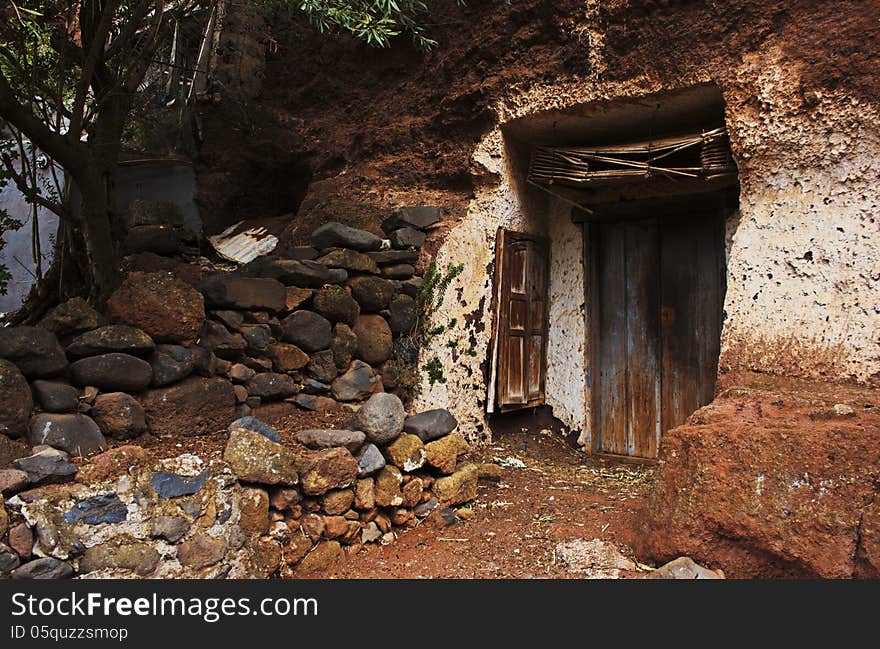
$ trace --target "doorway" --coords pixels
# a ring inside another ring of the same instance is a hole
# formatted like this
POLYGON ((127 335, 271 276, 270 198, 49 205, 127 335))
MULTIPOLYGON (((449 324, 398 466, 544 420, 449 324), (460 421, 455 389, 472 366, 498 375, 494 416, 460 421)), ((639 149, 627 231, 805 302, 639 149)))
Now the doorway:
POLYGON ((647 204, 618 218, 606 211, 605 220, 588 224, 593 274, 592 325, 593 365, 592 424, 594 452, 648 459, 657 458, 662 432, 682 424, 691 413, 713 400, 719 352, 725 287, 724 209, 708 197, 692 196, 664 207, 647 204))

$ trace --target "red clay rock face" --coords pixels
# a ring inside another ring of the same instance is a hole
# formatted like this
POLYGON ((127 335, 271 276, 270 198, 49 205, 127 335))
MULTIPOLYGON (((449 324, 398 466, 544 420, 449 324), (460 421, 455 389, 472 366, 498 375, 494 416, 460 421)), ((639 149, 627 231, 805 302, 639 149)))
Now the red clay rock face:
POLYGON ((854 576, 877 576, 880 565, 880 535, 877 531, 877 477, 880 464, 880 415, 854 402, 855 416, 843 417, 835 413, 834 402, 806 401, 789 395, 738 390, 693 414, 687 424, 664 435, 658 481, 650 500, 646 529, 636 553, 663 561, 683 555, 724 570, 729 577, 805 577, 842 578, 854 576))
POLYGON ((204 302, 201 294, 184 281, 168 273, 152 273, 132 272, 107 302, 107 316, 114 322, 127 324, 141 329, 157 342, 191 342, 197 339, 205 317, 204 302))

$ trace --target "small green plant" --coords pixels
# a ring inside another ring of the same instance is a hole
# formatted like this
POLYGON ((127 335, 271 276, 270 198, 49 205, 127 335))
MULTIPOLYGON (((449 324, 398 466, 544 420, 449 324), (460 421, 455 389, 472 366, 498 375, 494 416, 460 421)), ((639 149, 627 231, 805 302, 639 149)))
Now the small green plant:
POLYGON ((443 371, 443 367, 441 361, 436 357, 434 357, 421 367, 427 374, 430 385, 432 386, 436 383, 446 383, 447 381, 443 371))

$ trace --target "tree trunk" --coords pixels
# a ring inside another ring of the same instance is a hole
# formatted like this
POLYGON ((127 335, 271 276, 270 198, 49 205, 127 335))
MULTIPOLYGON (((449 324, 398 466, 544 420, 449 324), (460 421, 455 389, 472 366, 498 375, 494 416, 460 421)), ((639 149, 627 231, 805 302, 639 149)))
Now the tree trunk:
MULTIPOLYGON (((97 306, 102 306, 113 290, 118 286, 120 271, 117 253, 114 243, 111 222, 111 203, 107 186, 106 171, 89 175, 97 176, 96 181, 79 186, 81 201, 79 215, 79 227, 87 264, 87 279, 90 297, 97 306)), ((68 245, 76 242, 68 240, 68 245)))

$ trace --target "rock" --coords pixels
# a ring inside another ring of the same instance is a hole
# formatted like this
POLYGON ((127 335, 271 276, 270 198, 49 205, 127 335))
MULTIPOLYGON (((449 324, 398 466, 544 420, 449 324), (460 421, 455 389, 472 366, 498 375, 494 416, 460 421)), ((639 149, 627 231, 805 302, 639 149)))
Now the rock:
POLYGON ((67 454, 55 449, 46 449, 35 453, 31 456, 14 460, 14 464, 16 468, 26 473, 31 484, 38 485, 68 482, 73 479, 77 472, 76 466, 69 462, 67 454))
POLYGON ((152 369, 149 363, 142 359, 123 353, 114 352, 86 358, 76 361, 70 367, 72 381, 81 387, 94 386, 104 391, 114 391, 137 392, 144 390, 149 386, 152 380, 152 369))
POLYGON ((266 256, 254 260, 241 269, 243 273, 255 277, 271 278, 287 286, 294 285, 301 288, 318 288, 327 283, 334 283, 335 273, 329 270, 325 266, 314 261, 288 259, 266 256))
POLYGON ((433 467, 442 473, 447 474, 454 473, 459 455, 466 453, 471 449, 466 441, 458 435, 454 434, 449 434, 439 439, 429 442, 425 447, 427 462, 433 467))
POLYGON ((180 381, 191 374, 195 366, 195 355, 190 349, 180 346, 163 344, 157 346, 149 361, 153 371, 152 386, 159 387, 180 381))
MULTIPOLYGON (((325 528, 324 517, 314 513, 310 513, 302 517, 301 526, 302 530, 308 537, 314 541, 316 541, 324 535, 325 528)), ((319 505, 315 501, 315 510, 319 509, 319 505)))
POLYGON ((382 277, 395 280, 403 280, 411 278, 415 273, 415 268, 409 264, 394 264, 394 265, 383 266, 381 273, 382 277))
POLYGON ((326 285, 314 295, 313 303, 315 310, 330 321, 335 323, 339 322, 354 325, 360 314, 360 307, 357 301, 341 286, 333 285, 326 285))
POLYGON ((359 360, 352 361, 350 369, 331 383, 331 392, 334 398, 339 401, 354 401, 363 399, 374 393, 383 391, 381 381, 374 372, 371 366, 359 360))
POLYGON ((375 522, 371 521, 362 529, 361 536, 361 542, 365 544, 379 541, 382 535, 382 534, 375 522))
POLYGON ((11 362, 0 358, 0 433, 12 438, 16 438, 26 433, 33 406, 33 400, 31 390, 24 376, 17 366, 11 362))
POLYGON ((224 539, 215 537, 200 532, 195 534, 178 546, 178 559, 182 566, 199 569, 218 563, 225 555, 226 549, 226 543, 224 539))
POLYGON ((407 206, 399 208, 391 217, 382 222, 381 226, 384 232, 389 233, 402 227, 408 227, 420 230, 424 230, 441 221, 442 217, 441 209, 436 206, 407 206))
POLYGON ((355 492, 354 508, 361 510, 369 510, 375 507, 374 490, 374 481, 371 477, 357 480, 355 492))
POLYGON ((104 435, 121 440, 131 439, 147 431, 146 415, 142 406, 134 397, 122 392, 100 394, 95 400, 91 411, 91 415, 104 435))
POLYGON ((184 281, 167 272, 147 273, 133 271, 107 301, 107 314, 111 321, 130 325, 141 329, 155 341, 171 343, 191 342, 197 339, 205 317, 204 302, 201 294, 184 281))
POLYGON ((159 515, 152 519, 150 530, 150 537, 154 539, 161 539, 173 544, 182 539, 190 528, 190 523, 186 518, 179 516, 159 515))
POLYGON ((106 441, 97 424, 88 416, 81 414, 57 414, 43 413, 34 416, 31 421, 28 436, 28 441, 32 446, 41 445, 48 445, 65 451, 71 454, 83 456, 105 450, 107 446, 106 441))
POLYGON ((348 532, 348 520, 341 516, 337 515, 329 515, 324 517, 325 528, 324 535, 329 539, 339 538, 348 532))
POLYGON ((256 371, 240 363, 234 363, 230 368, 227 375, 230 380, 242 383, 247 382, 256 375, 256 371))
POLYGON ((341 546, 336 540, 328 540, 317 544, 302 560, 296 569, 296 573, 305 575, 332 568, 343 558, 343 552, 341 546))
POLYGON ((421 501, 424 490, 424 482, 419 478, 413 477, 403 486, 402 493, 404 506, 410 508, 414 507, 420 503, 421 501))
POLYGON ((350 271, 372 274, 378 274, 379 270, 375 261, 366 254, 349 249, 336 249, 317 259, 317 262, 329 268, 341 268, 350 271))
POLYGON ((329 411, 338 410, 339 404, 331 398, 300 393, 294 399, 294 403, 301 408, 311 411, 329 411))
POLYGON ((167 201, 156 201, 136 199, 130 203, 122 215, 122 220, 126 229, 141 226, 166 224, 172 226, 184 226, 184 218, 181 210, 175 203, 167 201))
POLYGON ((252 416, 246 416, 233 421, 227 429, 231 432, 238 428, 257 433, 269 440, 276 443, 281 443, 281 437, 275 428, 252 416))
POLYGON ((344 370, 350 366, 353 357, 357 350, 357 337, 350 327, 343 323, 337 323, 334 327, 330 349, 333 355, 334 363, 337 369, 344 370))
POLYGON ((271 441, 258 433, 243 429, 236 429, 231 432, 223 457, 241 481, 271 485, 281 485, 294 486, 300 481, 295 465, 297 459, 293 452, 285 447, 271 441))
POLYGON ((231 332, 222 324, 214 321, 206 320, 202 328, 199 341, 200 344, 213 352, 216 356, 226 359, 234 359, 240 357, 247 348, 247 343, 241 334, 231 332))
POLYGON ((381 251, 366 253, 377 264, 382 265, 407 263, 408 264, 413 264, 417 263, 420 255, 418 251, 412 250, 385 250, 381 251))
POLYGON ((437 506, 431 511, 425 519, 425 523, 430 527, 437 529, 442 529, 457 524, 458 520, 454 510, 450 507, 441 507, 437 506))
POLYGON ((242 312, 230 310, 216 310, 211 312, 211 314, 215 319, 220 321, 228 330, 237 332, 244 323, 245 321, 244 315, 242 312))
POLYGON ((0 543, 0 578, 5 578, 22 563, 17 553, 10 547, 0 543))
POLYGON ((426 458, 426 452, 422 441, 416 436, 404 432, 385 448, 385 452, 386 458, 394 465, 406 472, 411 472, 419 468, 424 465, 426 458))
POLYGON ((103 570, 122 570, 134 573, 141 577, 145 577, 153 573, 161 559, 158 551, 147 543, 136 541, 130 537, 122 537, 87 548, 79 563, 79 572, 83 574, 103 570))
POLYGON ((74 525, 80 522, 90 525, 97 525, 105 523, 118 523, 126 520, 128 513, 126 505, 121 501, 116 493, 107 493, 97 495, 77 503, 62 516, 68 525, 74 525))
POLYGON ((274 508, 280 511, 286 511, 291 509, 295 506, 302 502, 302 496, 297 488, 272 487, 269 492, 270 505, 274 508))
POLYGON ((332 489, 341 489, 353 485, 358 475, 358 466, 356 461, 349 451, 343 448, 334 448, 314 452, 305 457, 300 459, 297 465, 300 471, 301 487, 304 494, 312 496, 321 495, 332 489))
POLYGON ((196 476, 185 476, 166 471, 157 471, 153 472, 150 482, 151 486, 159 498, 168 499, 191 495, 199 492, 204 486, 210 474, 210 470, 206 469, 196 476))
POLYGON ((439 506, 439 502, 433 498, 429 498, 428 500, 415 506, 413 509, 413 513, 419 518, 423 518, 427 516, 439 506))
POLYGON ((73 574, 73 569, 71 565, 67 563, 51 557, 44 557, 29 562, 11 571, 11 578, 15 580, 25 580, 38 579, 42 580, 57 579, 65 579, 70 578, 73 574))
POLYGON ((667 563, 645 576, 648 579, 711 579, 715 580, 724 578, 723 574, 703 567, 694 562, 690 557, 680 557, 667 563))
POLYGON ((302 310, 294 312, 282 321, 283 339, 287 342, 292 343, 304 351, 310 353, 329 348, 332 337, 331 323, 325 318, 315 312, 302 310))
POLYGON ((91 457, 89 462, 83 466, 77 477, 85 484, 93 484, 114 477, 118 477, 128 473, 133 469, 144 465, 152 460, 152 454, 138 445, 122 445, 110 449, 100 454, 91 457))
POLYGON ((6 496, 10 496, 24 489, 31 483, 28 475, 25 471, 18 469, 0 469, 0 494, 6 496))
POLYGON ((356 353, 357 358, 375 366, 380 365, 390 358, 393 348, 393 339, 390 327, 383 317, 376 315, 363 315, 358 318, 353 330, 357 338, 358 343, 356 353))
POLYGON ((1 500, 0 503, 0 539, 5 535, 8 528, 8 515, 1 500))
POLYGON ((203 346, 194 346, 189 348, 193 355, 194 364, 193 369, 196 374, 203 377, 212 377, 216 372, 216 368, 217 358, 211 350, 203 346))
POLYGON ((446 435, 455 430, 458 424, 457 420, 446 409, 435 409, 406 417, 403 428, 406 432, 411 433, 416 435, 425 442, 437 439, 446 435))
POLYGON ((246 386, 250 396, 257 396, 264 400, 280 400, 294 395, 299 391, 299 387, 295 381, 289 376, 285 374, 268 372, 266 373, 258 374, 248 381, 246 386))
POLYGON ((52 332, 42 328, 30 326, 17 326, 15 327, 0 327, 0 359, 4 359, 16 365, 25 377, 31 379, 52 376, 64 371, 68 364, 66 355, 57 338, 52 332))
POLYGON ((425 233, 413 228, 405 227, 393 231, 389 236, 393 247, 398 249, 411 248, 419 248, 424 245, 426 238, 425 233))
POLYGON ((411 297, 402 294, 396 296, 389 305, 390 316, 388 321, 392 333, 398 335, 410 335, 415 328, 418 318, 417 302, 411 297))
POLYGON ((131 254, 145 252, 150 252, 160 255, 175 255, 180 251, 181 243, 177 233, 172 226, 163 224, 143 225, 130 228, 127 232, 122 246, 126 252, 131 254))
POLYGON ((371 475, 383 468, 386 464, 385 458, 377 446, 373 444, 367 444, 356 457, 359 470, 358 477, 363 478, 371 475))
POLYGON ((72 412, 78 410, 80 390, 66 383, 58 381, 35 380, 31 386, 40 406, 44 411, 55 413, 72 412))
POLYGON ((9 529, 8 539, 9 545, 21 558, 26 560, 31 557, 34 543, 34 536, 29 526, 25 523, 21 523, 9 529))
POLYGON ((362 312, 378 312, 388 307, 394 295, 392 283, 388 280, 373 276, 360 276, 350 280, 349 285, 352 291, 352 295, 361 307, 362 312))
POLYGON ((161 256, 152 252, 142 252, 126 255, 123 260, 123 266, 130 272, 147 272, 151 273, 164 272, 181 280, 192 287, 196 287, 202 278, 202 272, 200 266, 161 256))
POLYGON ((490 482, 500 482, 503 476, 502 466, 492 463, 482 463, 477 465, 479 478, 480 480, 484 480, 490 482))
POLYGON ((378 472, 374 478, 374 496, 376 505, 383 507, 397 507, 403 504, 403 498, 401 490, 402 482, 402 475, 399 469, 393 466, 385 466, 378 472))
POLYGON ((286 299, 285 304, 285 310, 288 312, 295 310, 302 305, 313 296, 314 291, 310 289, 305 289, 291 286, 285 288, 286 299))
POLYGON ((319 255, 318 250, 310 246, 297 246, 286 249, 283 254, 285 258, 300 260, 315 260, 319 255))
POLYGON ((270 326, 267 324, 257 324, 255 325, 246 325, 242 326, 241 333, 245 340, 250 351, 259 353, 266 351, 272 339, 270 326))
POLYGON ((354 489, 339 489, 337 490, 332 490, 324 494, 320 499, 322 511, 329 516, 340 516, 350 509, 354 501, 354 489))
POLYGON ((269 528, 269 498, 267 492, 260 488, 247 487, 242 489, 240 501, 240 520, 239 524, 243 533, 250 535, 262 535, 267 533, 269 528))
POLYGON ((855 416, 855 412, 853 408, 846 404, 839 404, 835 404, 833 408, 836 415, 842 417, 850 417, 855 416))
POLYGON ((144 409, 150 430, 155 435, 191 436, 212 433, 224 430, 235 417, 235 395, 230 383, 220 378, 191 377, 171 386, 150 390, 139 398, 144 409))
POLYGON ((347 423, 348 429, 364 431, 368 440, 377 444, 386 444, 396 439, 403 429, 405 413, 403 405, 397 396, 386 393, 373 394, 367 401, 347 423))
POLYGON ((280 372, 289 372, 301 369, 307 365, 309 361, 309 356, 298 347, 292 344, 280 343, 275 343, 268 347, 267 354, 272 361, 275 369, 280 372))
POLYGON ((38 326, 52 332, 59 338, 65 338, 71 335, 75 335, 101 326, 105 323, 104 318, 81 298, 75 297, 54 307, 39 323, 38 326))
POLYGON ((365 437, 363 433, 359 431, 342 430, 320 429, 309 429, 297 432, 294 436, 294 440, 310 449, 321 449, 341 447, 348 449, 351 453, 355 453, 363 444, 365 437))
POLYGON ((306 393, 315 395, 319 394, 323 394, 329 391, 330 385, 312 378, 305 378, 302 383, 302 391, 306 393))
POLYGON ((452 475, 436 479, 433 485, 433 492, 437 499, 449 506, 461 504, 474 499, 477 495, 478 471, 475 465, 469 464, 461 467, 452 475))
POLYGON ((323 383, 328 384, 334 380, 338 374, 332 351, 328 350, 313 353, 307 366, 306 370, 308 374, 323 383))
POLYGON ((79 335, 67 346, 67 354, 74 358, 80 358, 114 352, 122 352, 139 356, 149 355, 155 347, 153 340, 142 330, 126 325, 107 325, 79 335))
POLYGON ((583 539, 574 539, 560 543, 555 546, 554 553, 562 565, 566 567, 569 572, 586 574, 591 579, 617 579, 621 570, 632 571, 637 569, 636 565, 619 551, 615 546, 600 539, 595 538, 591 540, 583 539))
POLYGON ((382 245, 382 239, 374 234, 347 226, 337 222, 329 222, 316 229, 311 236, 311 244, 318 249, 335 248, 350 248, 362 252, 379 250, 382 245))
POLYGON ((272 312, 282 312, 286 307, 286 293, 284 285, 275 279, 268 277, 246 277, 224 274, 215 274, 204 280, 199 286, 206 302, 210 306, 246 310, 264 310, 272 312))

